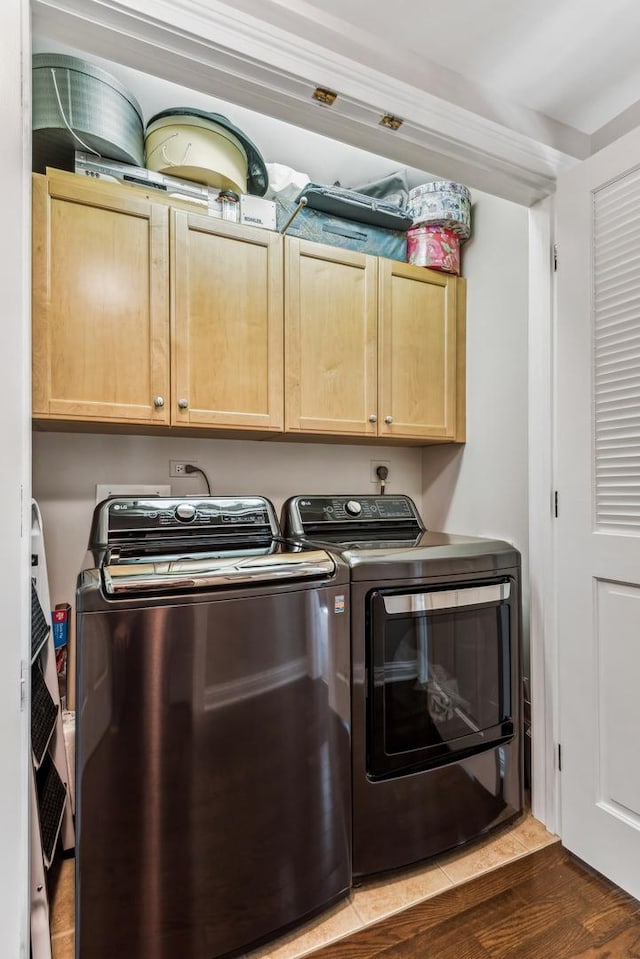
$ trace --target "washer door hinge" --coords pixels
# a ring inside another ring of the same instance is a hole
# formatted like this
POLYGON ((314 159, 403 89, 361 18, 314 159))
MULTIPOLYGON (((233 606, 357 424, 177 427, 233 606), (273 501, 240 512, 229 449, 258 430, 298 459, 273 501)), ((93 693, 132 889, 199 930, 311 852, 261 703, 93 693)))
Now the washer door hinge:
POLYGON ((553 497, 553 503, 554 517, 558 519, 559 511, 559 498, 558 491, 555 489, 553 497))
POLYGON ((562 748, 560 743, 558 743, 557 748, 558 770, 561 771, 562 769, 562 748))

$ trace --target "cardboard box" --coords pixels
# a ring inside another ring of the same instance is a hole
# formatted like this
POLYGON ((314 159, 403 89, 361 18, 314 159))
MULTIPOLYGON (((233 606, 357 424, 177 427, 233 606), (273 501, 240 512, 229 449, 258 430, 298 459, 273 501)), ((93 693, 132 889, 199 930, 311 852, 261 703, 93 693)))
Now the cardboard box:
POLYGON ((240 223, 250 226, 258 227, 271 230, 276 230, 276 206, 274 201, 265 199, 251 195, 240 195, 240 223))
POLYGON ((68 633, 71 610, 70 604, 57 604, 52 614, 54 648, 57 649, 68 644, 68 633))
POLYGON ((67 671, 69 640, 69 633, 71 614, 71 607, 69 603, 57 604, 52 613, 53 631, 53 639, 55 652, 60 698, 63 708, 65 708, 67 699, 67 671))

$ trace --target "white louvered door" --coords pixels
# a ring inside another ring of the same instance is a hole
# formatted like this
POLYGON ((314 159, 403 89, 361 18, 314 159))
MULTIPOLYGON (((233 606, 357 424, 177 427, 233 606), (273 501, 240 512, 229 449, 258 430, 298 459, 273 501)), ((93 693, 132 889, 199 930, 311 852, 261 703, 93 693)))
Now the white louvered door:
POLYGON ((640 899, 640 130, 589 159, 559 181, 557 199, 559 264, 557 282, 557 477, 559 514, 557 520, 559 692, 560 738, 562 750, 561 795, 561 836, 567 848, 640 899))

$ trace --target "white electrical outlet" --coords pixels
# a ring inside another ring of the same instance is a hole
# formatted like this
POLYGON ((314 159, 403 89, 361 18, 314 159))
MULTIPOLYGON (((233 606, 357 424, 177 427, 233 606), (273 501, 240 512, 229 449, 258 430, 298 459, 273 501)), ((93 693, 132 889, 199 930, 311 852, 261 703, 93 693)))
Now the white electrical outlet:
POLYGON ((197 465, 197 459, 185 459, 180 461, 170 461, 169 466, 169 475, 172 477, 186 477, 192 475, 198 475, 196 474, 190 474, 186 472, 186 464, 197 465))
POLYGON ((97 484, 96 489, 96 504, 111 496, 152 496, 156 495, 161 496, 171 496, 171 488, 169 484, 164 485, 118 484, 97 484))
POLYGON ((377 476, 376 471, 379 466, 384 466, 389 470, 386 482, 389 483, 390 469, 390 461, 384 461, 380 459, 370 461, 370 482, 380 486, 381 479, 377 476))

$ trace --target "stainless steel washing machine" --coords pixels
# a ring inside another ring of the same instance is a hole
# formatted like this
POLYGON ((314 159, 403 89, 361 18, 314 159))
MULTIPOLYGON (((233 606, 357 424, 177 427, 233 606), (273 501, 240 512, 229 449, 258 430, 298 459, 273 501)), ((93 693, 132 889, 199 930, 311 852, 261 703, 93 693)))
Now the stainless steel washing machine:
POLYGON ((353 876, 363 876, 402 866, 462 844, 517 815, 522 807, 520 656, 520 555, 507 542, 426 531, 414 503, 407 496, 312 496, 295 496, 285 503, 282 519, 284 532, 307 548, 313 545, 337 551, 351 569, 353 876))
POLYGON ((96 507, 91 535, 89 567, 79 577, 77 596, 77 815, 78 819, 76 956, 80 959, 170 959, 207 959, 246 950, 344 895, 351 884, 348 568, 322 548, 291 552, 281 541, 273 505, 260 497, 203 497, 199 498, 115 498, 96 507))

